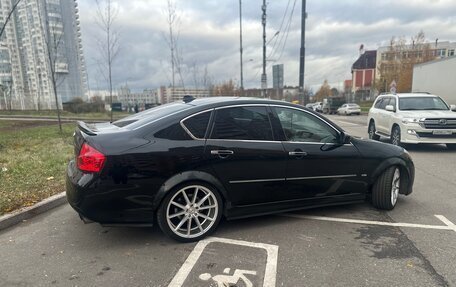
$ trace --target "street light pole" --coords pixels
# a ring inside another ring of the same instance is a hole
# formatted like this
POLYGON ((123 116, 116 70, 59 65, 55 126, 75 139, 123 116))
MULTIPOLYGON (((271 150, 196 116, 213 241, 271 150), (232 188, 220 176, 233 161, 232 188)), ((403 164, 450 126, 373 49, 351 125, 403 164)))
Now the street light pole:
POLYGON ((267 84, 266 65, 266 0, 263 0, 262 10, 263 12, 262 16, 263 34, 263 72, 261 76, 261 83, 262 93, 263 98, 267 98, 267 84))
POLYGON ((240 94, 242 97, 244 88, 243 77, 243 52, 242 33, 242 0, 239 0, 239 9, 240 27, 240 94))
POLYGON ((307 14, 306 13, 306 0, 302 0, 302 5, 301 26, 301 38, 300 59, 300 64, 299 85, 299 96, 303 101, 303 105, 307 104, 309 101, 308 96, 309 98, 308 94, 304 95, 304 83, 305 61, 305 22, 307 14))

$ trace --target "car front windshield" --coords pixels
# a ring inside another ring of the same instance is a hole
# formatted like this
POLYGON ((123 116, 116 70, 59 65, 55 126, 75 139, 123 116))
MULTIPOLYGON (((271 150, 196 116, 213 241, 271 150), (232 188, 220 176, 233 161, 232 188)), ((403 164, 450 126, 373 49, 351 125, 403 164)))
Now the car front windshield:
POLYGON ((400 98, 399 101, 399 109, 403 111, 418 110, 449 110, 449 107, 447 105, 441 98, 437 97, 407 97, 405 98, 400 98))

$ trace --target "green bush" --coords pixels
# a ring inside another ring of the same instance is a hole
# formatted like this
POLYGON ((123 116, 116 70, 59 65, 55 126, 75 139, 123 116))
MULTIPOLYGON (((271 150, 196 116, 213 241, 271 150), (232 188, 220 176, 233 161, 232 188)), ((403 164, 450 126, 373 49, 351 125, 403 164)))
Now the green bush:
POLYGON ((104 112, 105 108, 104 103, 100 102, 96 102, 90 103, 85 102, 80 98, 74 98, 71 102, 63 104, 63 110, 66 111, 77 114, 83 113, 104 112))

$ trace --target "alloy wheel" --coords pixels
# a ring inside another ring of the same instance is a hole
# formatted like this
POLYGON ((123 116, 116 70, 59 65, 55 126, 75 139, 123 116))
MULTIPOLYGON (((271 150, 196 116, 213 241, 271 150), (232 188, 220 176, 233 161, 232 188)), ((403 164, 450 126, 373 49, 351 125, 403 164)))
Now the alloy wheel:
POLYGON ((394 128, 391 139, 392 144, 398 146, 400 145, 400 131, 397 127, 395 128, 394 128))
POLYGON ((391 204, 394 206, 396 204, 400 189, 400 172, 399 168, 396 168, 394 172, 391 189, 391 204))
POLYGON ((209 188, 199 185, 189 185, 191 186, 186 186, 176 192, 169 202, 166 209, 166 220, 171 231, 181 238, 194 238, 202 235, 209 231, 216 221, 219 211, 219 205, 215 195, 209 188))
POLYGON ((369 128, 369 139, 374 139, 375 133, 375 127, 373 123, 370 123, 369 128))

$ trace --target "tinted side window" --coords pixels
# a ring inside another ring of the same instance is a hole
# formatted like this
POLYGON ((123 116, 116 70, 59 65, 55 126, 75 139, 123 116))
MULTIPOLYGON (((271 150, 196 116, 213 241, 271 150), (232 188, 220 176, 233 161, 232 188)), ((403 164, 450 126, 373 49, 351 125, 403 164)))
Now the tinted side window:
POLYGON ((212 112, 206 112, 191 117, 182 122, 184 125, 194 137, 201 139, 205 138, 205 136, 210 117, 211 113, 212 112))
POLYGON ((154 137, 159 138, 171 140, 192 140, 192 139, 188 133, 184 130, 180 124, 181 123, 175 123, 170 126, 163 129, 159 131, 154 134, 154 137))
POLYGON ((302 142, 338 143, 338 133, 332 128, 316 117, 303 111, 285 108, 275 108, 276 111, 287 141, 302 142))
POLYGON ((375 108, 379 109, 381 105, 383 100, 384 100, 384 98, 381 98, 377 99, 377 100, 374 106, 375 108))
POLYGON ((384 98, 382 102, 383 103, 381 103, 379 108, 381 109, 385 109, 385 108, 388 104, 389 106, 390 100, 389 96, 388 98, 384 98))
POLYGON ((388 105, 392 105, 395 109, 396 107, 396 99, 395 98, 391 98, 388 105))
POLYGON ((271 124, 270 123, 266 107, 236 107, 234 108, 229 108, 217 110, 216 112, 213 130, 211 136, 212 139, 226 139, 249 140, 273 140, 271 124))

